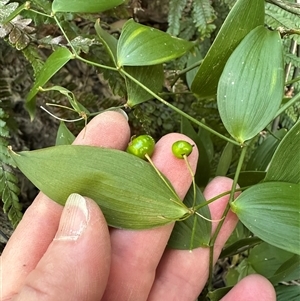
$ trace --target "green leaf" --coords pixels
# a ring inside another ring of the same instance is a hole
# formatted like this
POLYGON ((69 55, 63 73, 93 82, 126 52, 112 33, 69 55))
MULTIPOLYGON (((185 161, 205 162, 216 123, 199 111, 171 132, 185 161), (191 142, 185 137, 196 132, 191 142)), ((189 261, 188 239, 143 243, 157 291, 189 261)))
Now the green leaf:
POLYGON ((225 176, 227 173, 229 168, 232 161, 233 148, 234 146, 232 143, 228 142, 224 148, 220 158, 219 161, 216 172, 216 176, 225 176))
POLYGON ((248 34, 234 51, 227 62, 219 81, 217 96, 218 107, 220 115, 225 127, 232 137, 242 144, 245 141, 252 138, 267 126, 274 117, 282 101, 284 84, 282 45, 279 33, 275 31, 271 31, 259 25, 248 34))
POLYGON ((185 218, 193 213, 181 202, 174 190, 168 188, 165 183, 150 164, 141 159, 122 151, 89 146, 71 145, 62 145, 29 152, 24 151, 18 154, 11 152, 12 157, 19 168, 32 183, 49 197, 60 204, 64 204, 70 194, 77 193, 91 198, 97 202, 110 226, 129 229, 143 229, 156 227, 185 218))
POLYGON ((103 30, 100 24, 100 19, 98 19, 95 24, 95 29, 98 36, 101 41, 105 47, 107 51, 115 65, 116 67, 117 65, 117 44, 118 42, 116 38, 108 33, 107 31, 103 30))
MULTIPOLYGON (((168 243, 168 247, 175 249, 187 250, 191 250, 200 247, 208 247, 210 242, 211 234, 211 221, 206 220, 202 217, 195 214, 191 217, 183 221, 176 222, 169 240, 168 243)), ((192 207, 193 205, 194 197, 193 186, 191 186, 184 200, 184 204, 188 207, 192 207)), ((206 201, 200 189, 196 185, 196 206, 200 204, 205 204, 206 201)), ((210 220, 210 212, 208 206, 204 206, 197 211, 197 212, 206 218, 210 220)))
MULTIPOLYGON (((279 130, 274 132, 273 135, 269 135, 256 149, 251 156, 247 164, 246 170, 262 171, 265 171, 269 164, 275 151, 279 144, 281 140, 287 132, 286 129, 281 129, 279 130)), ((285 182, 289 182, 291 181, 287 181, 285 182)))
POLYGON ((264 0, 238 0, 228 15, 219 32, 203 61, 192 84, 192 91, 199 96, 203 98, 212 97, 216 96, 218 82, 227 60, 233 51, 247 34, 256 27, 264 24, 264 0))
POLYGON ((86 114, 87 116, 89 113, 89 111, 81 104, 77 101, 75 95, 69 90, 63 87, 59 86, 51 86, 53 87, 42 89, 44 88, 40 88, 40 90, 44 92, 51 91, 57 91, 67 97, 70 104, 76 113, 77 112, 82 118, 86 118, 86 114))
POLYGON ((56 138, 56 145, 68 145, 72 144, 75 138, 75 137, 72 133, 67 127, 64 122, 61 121, 59 126, 56 138))
POLYGON ((180 57, 192 48, 194 44, 188 41, 171 36, 167 33, 161 31, 144 25, 139 24, 130 19, 124 24, 118 44, 117 50, 118 64, 119 67, 124 66, 134 66, 157 65, 171 60, 180 57))
POLYGON ((300 254, 299 242, 300 220, 299 185, 297 184, 282 182, 268 182, 255 185, 243 192, 235 201, 231 203, 231 208, 237 215, 243 224, 256 235, 270 244, 296 254, 300 254))
POLYGON ((233 286, 228 286, 220 288, 208 292, 207 297, 208 297, 210 301, 218 301, 220 300, 231 290, 233 286))
POLYGON ((224 248, 221 253, 219 257, 220 259, 236 255, 236 254, 240 254, 243 251, 250 249, 259 244, 262 242, 261 239, 255 236, 254 237, 242 238, 239 239, 227 247, 224 248))
POLYGON ((30 91, 26 98, 26 107, 30 115, 31 119, 33 119, 35 114, 35 100, 34 98, 38 92, 40 87, 47 83, 51 77, 59 71, 69 60, 73 58, 73 54, 66 48, 62 47, 57 49, 49 56, 44 65, 38 74, 34 85, 30 91))
MULTIPOLYGON (((297 255, 275 247, 264 242, 259 245, 254 247, 250 252, 250 254, 248 258, 248 262, 257 273, 269 279, 270 277, 274 276, 277 270, 281 267, 284 262, 297 255)), ((287 273, 285 276, 278 280, 278 282, 272 284, 276 284, 280 281, 287 281, 287 273)))
POLYGON ((63 0, 54 0, 52 4, 52 10, 55 15, 58 12, 64 12, 85 13, 98 13, 111 9, 124 3, 126 1, 122 0, 105 0, 97 1, 75 0, 69 1, 63 0))
MULTIPOLYGON (((163 64, 148 66, 128 66, 123 69, 141 83, 152 91, 152 92, 157 93, 161 91, 163 84, 164 77, 163 64)), ((138 104, 154 98, 154 97, 141 87, 130 79, 131 78, 126 77, 126 83, 128 98, 126 105, 132 107, 138 104)))
POLYGON ((277 149, 272 159, 266 175, 265 182, 273 181, 279 181, 295 183, 300 183, 300 158, 299 154, 300 146, 300 119, 285 136, 282 140, 277 149))

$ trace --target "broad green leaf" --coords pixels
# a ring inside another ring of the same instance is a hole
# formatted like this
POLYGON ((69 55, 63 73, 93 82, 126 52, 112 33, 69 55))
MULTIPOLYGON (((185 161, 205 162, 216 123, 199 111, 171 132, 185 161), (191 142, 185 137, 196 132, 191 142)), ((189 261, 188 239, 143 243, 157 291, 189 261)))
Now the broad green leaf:
MULTIPOLYGON (((163 64, 148 66, 130 66, 124 67, 125 71, 153 92, 156 93, 160 92, 162 88, 164 79, 163 64)), ((126 77, 127 96, 128 98, 126 105, 132 107, 138 104, 154 98, 153 96, 137 84, 130 79, 131 78, 126 77)))
POLYGON ((233 149, 234 145, 232 143, 228 142, 224 148, 219 161, 216 172, 216 176, 225 176, 227 173, 231 163, 232 159, 233 149))
POLYGON ((193 43, 179 38, 173 37, 167 33, 161 31, 154 28, 139 24, 130 19, 125 24, 123 27, 120 38, 118 42, 117 52, 118 64, 119 67, 126 66, 138 66, 155 65, 163 63, 179 57, 181 56, 191 49, 194 45, 193 43))
POLYGON ((26 98, 26 107, 30 115, 31 119, 33 119, 35 114, 35 100, 34 98, 38 92, 40 87, 47 83, 51 77, 59 71, 69 60, 73 58, 73 54, 65 47, 61 47, 56 49, 48 58, 36 78, 35 83, 26 98))
MULTIPOLYGON (((281 129, 279 130, 274 132, 273 135, 269 135, 256 149, 251 156, 247 164, 246 169, 248 170, 261 171, 265 171, 269 164, 273 155, 281 140, 287 132, 286 129, 281 129)), ((285 182, 289 182, 291 181, 287 181, 285 182)))
POLYGON ((187 119, 183 117, 181 119, 181 132, 189 137, 195 142, 200 154, 199 159, 197 163, 197 167, 195 176, 195 180, 197 184, 200 187, 205 187, 208 182, 210 178, 210 161, 206 150, 206 146, 203 142, 200 135, 198 135, 191 124, 188 119, 187 119))
POLYGON ((181 201, 175 192, 167 187, 165 183, 150 164, 141 159, 122 151, 89 146, 71 145, 62 145, 34 151, 16 153, 10 152, 18 167, 32 183, 49 197, 60 204, 64 204, 70 194, 77 193, 91 198, 97 202, 103 212, 108 224, 113 227, 131 229, 143 229, 157 227, 187 217, 193 213, 181 201))
MULTIPOLYGON (((291 258, 297 255, 278 248, 264 242, 259 245, 254 247, 250 252, 250 254, 248 258, 248 262, 257 273, 264 276, 269 279, 271 277, 275 275, 276 271, 280 268, 282 264, 291 258)), ((278 280, 281 281, 286 281, 288 280, 284 277, 278 280)), ((276 284, 279 282, 275 283, 272 284, 276 284)), ((285 275, 286 277, 289 275, 285 275)))
POLYGON ((67 127, 64 122, 61 121, 59 126, 56 138, 56 145, 67 145, 72 144, 75 138, 75 137, 67 127))
POLYGON ((100 24, 100 19, 98 19, 95 24, 95 29, 98 36, 101 41, 105 47, 107 51, 115 65, 116 67, 117 65, 117 44, 118 42, 116 38, 108 33, 107 31, 103 30, 100 24))
POLYGON ((277 247, 299 255, 300 253, 299 237, 300 233, 300 207, 299 196, 300 190, 299 184, 280 182, 265 182, 253 186, 242 193, 235 201, 231 203, 231 208, 237 215, 243 224, 252 232, 257 236, 268 243, 277 247))
MULTIPOLYGON (((183 221, 176 222, 169 240, 168 245, 169 247, 174 249, 191 250, 200 247, 208 247, 210 242, 211 234, 211 221, 206 220, 202 217, 195 214, 189 218, 183 221)), ((184 204, 189 208, 193 206, 194 197, 193 186, 191 186, 184 200, 184 204)), ((200 189, 196 185, 196 205, 203 203, 205 205, 206 201, 200 189)), ((204 206, 197 211, 197 212, 206 218, 210 220, 210 212, 208 206, 204 206)))
POLYGON ((277 149, 272 159, 266 175, 265 181, 279 181, 296 183, 300 183, 300 127, 300 119, 285 136, 282 140, 277 149))
POLYGON ((220 116, 228 133, 241 144, 252 138, 265 128, 275 116, 282 100, 284 84, 282 45, 278 31, 271 31, 262 26, 258 26, 248 34, 234 51, 227 62, 219 81, 217 95, 217 99, 220 116))
POLYGON ((64 12, 85 13, 98 13, 111 9, 124 3, 126 1, 124 0, 104 0, 98 1, 76 0, 68 1, 64 0, 54 0, 52 4, 52 10, 54 14, 58 12, 64 12))
POLYGON ((192 84, 192 91, 196 94, 203 98, 212 97, 216 96, 218 82, 227 60, 233 51, 247 34, 256 27, 264 24, 264 0, 238 0, 228 15, 211 47, 205 57, 192 84))

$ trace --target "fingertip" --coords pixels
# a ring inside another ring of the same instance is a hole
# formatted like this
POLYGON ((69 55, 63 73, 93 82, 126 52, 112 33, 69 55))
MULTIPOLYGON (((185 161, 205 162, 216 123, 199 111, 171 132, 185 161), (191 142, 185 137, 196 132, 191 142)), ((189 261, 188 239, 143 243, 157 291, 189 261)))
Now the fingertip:
POLYGON ((106 111, 98 115, 91 120, 87 125, 79 134, 76 138, 73 144, 88 145, 110 148, 114 148, 122 150, 126 148, 127 145, 130 138, 130 129, 126 115, 125 111, 119 110, 114 111, 106 111))
POLYGON ((258 300, 271 301, 276 301, 276 293, 274 288, 272 284, 264 277, 258 274, 253 274, 244 278, 234 286, 226 296, 221 299, 223 301, 239 300, 240 301, 254 301, 258 300))

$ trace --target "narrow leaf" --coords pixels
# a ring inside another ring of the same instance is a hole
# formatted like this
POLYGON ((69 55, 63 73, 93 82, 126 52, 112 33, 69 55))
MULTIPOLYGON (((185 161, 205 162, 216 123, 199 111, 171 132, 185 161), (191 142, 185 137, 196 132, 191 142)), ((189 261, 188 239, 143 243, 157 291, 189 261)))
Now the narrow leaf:
POLYGON ((285 136, 279 145, 273 157, 267 172, 265 180, 266 182, 271 181, 279 181, 295 183, 300 183, 300 158, 299 154, 300 146, 300 119, 285 136))
POLYGON ((107 51, 115 65, 116 67, 117 63, 117 44, 118 42, 116 38, 108 33, 107 31, 103 30, 100 24, 100 19, 98 19, 95 24, 95 29, 98 36, 101 41, 105 47, 107 51))
POLYGON ((161 31, 154 28, 139 24, 130 19, 124 24, 118 44, 117 50, 118 64, 119 67, 124 66, 136 66, 155 65, 166 62, 181 56, 191 49, 195 45, 188 41, 170 36, 169 34, 161 31))
POLYGON ((69 60, 73 58, 72 53, 66 48, 62 47, 55 50, 48 58, 36 78, 35 84, 30 91, 26 98, 26 107, 32 119, 34 118, 35 112, 35 102, 34 98, 38 92, 40 87, 47 83, 51 77, 59 71, 69 60))
POLYGON ((262 26, 258 26, 247 35, 232 54, 227 62, 219 81, 218 88, 217 97, 219 113, 225 127, 232 137, 241 143, 252 138, 265 128, 274 117, 282 101, 284 84, 282 45, 279 33, 275 31, 271 31, 262 26))
MULTIPOLYGON (((128 73, 153 92, 156 93, 160 92, 162 88, 164 79, 163 64, 148 66, 128 66, 123 69, 128 73)), ((127 104, 130 108, 138 104, 154 98, 154 97, 145 90, 130 79, 126 76, 126 84, 128 96, 127 104)))
POLYGON ((10 153, 19 168, 33 184, 49 197, 60 204, 64 204, 70 194, 77 193, 91 198, 98 203, 109 225, 114 227, 130 229, 145 229, 164 225, 189 216, 191 212, 165 184, 150 164, 141 159, 122 151, 89 146, 69 145, 62 145, 34 151, 17 153, 10 153))
POLYGON ((192 84, 192 91, 196 94, 203 98, 212 97, 216 96, 218 82, 227 60, 233 51, 241 41, 251 30, 260 25, 264 25, 264 0, 238 0, 228 15, 210 49, 204 59, 192 84))
POLYGON ((243 224, 256 235, 270 244, 296 254, 300 254, 299 242, 300 226, 300 205, 299 198, 300 188, 298 184, 282 182, 268 182, 255 185, 243 192, 235 201, 231 203, 231 208, 237 215, 243 224))
POLYGON ((85 13, 99 13, 113 8, 120 5, 126 1, 122 0, 105 0, 97 1, 75 0, 71 1, 59 0, 54 0, 52 4, 52 10, 54 14, 58 12, 64 12, 85 13))
POLYGON ((227 173, 231 163, 232 159, 233 149, 234 145, 232 143, 228 142, 224 148, 219 161, 216 172, 216 176, 225 176, 227 173))

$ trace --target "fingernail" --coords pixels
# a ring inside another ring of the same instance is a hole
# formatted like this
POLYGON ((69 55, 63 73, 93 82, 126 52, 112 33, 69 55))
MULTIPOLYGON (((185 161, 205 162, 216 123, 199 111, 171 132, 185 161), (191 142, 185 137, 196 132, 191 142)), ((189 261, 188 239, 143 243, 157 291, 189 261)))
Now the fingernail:
POLYGON ((123 110, 119 108, 114 108, 116 109, 111 109, 111 110, 119 113, 123 115, 128 122, 128 120, 129 119, 127 113, 123 110))
POLYGON ((85 230, 87 226, 89 218, 89 213, 86 201, 82 196, 76 193, 72 193, 68 198, 65 205, 60 221, 59 228, 55 237, 55 240, 77 240, 85 230))

